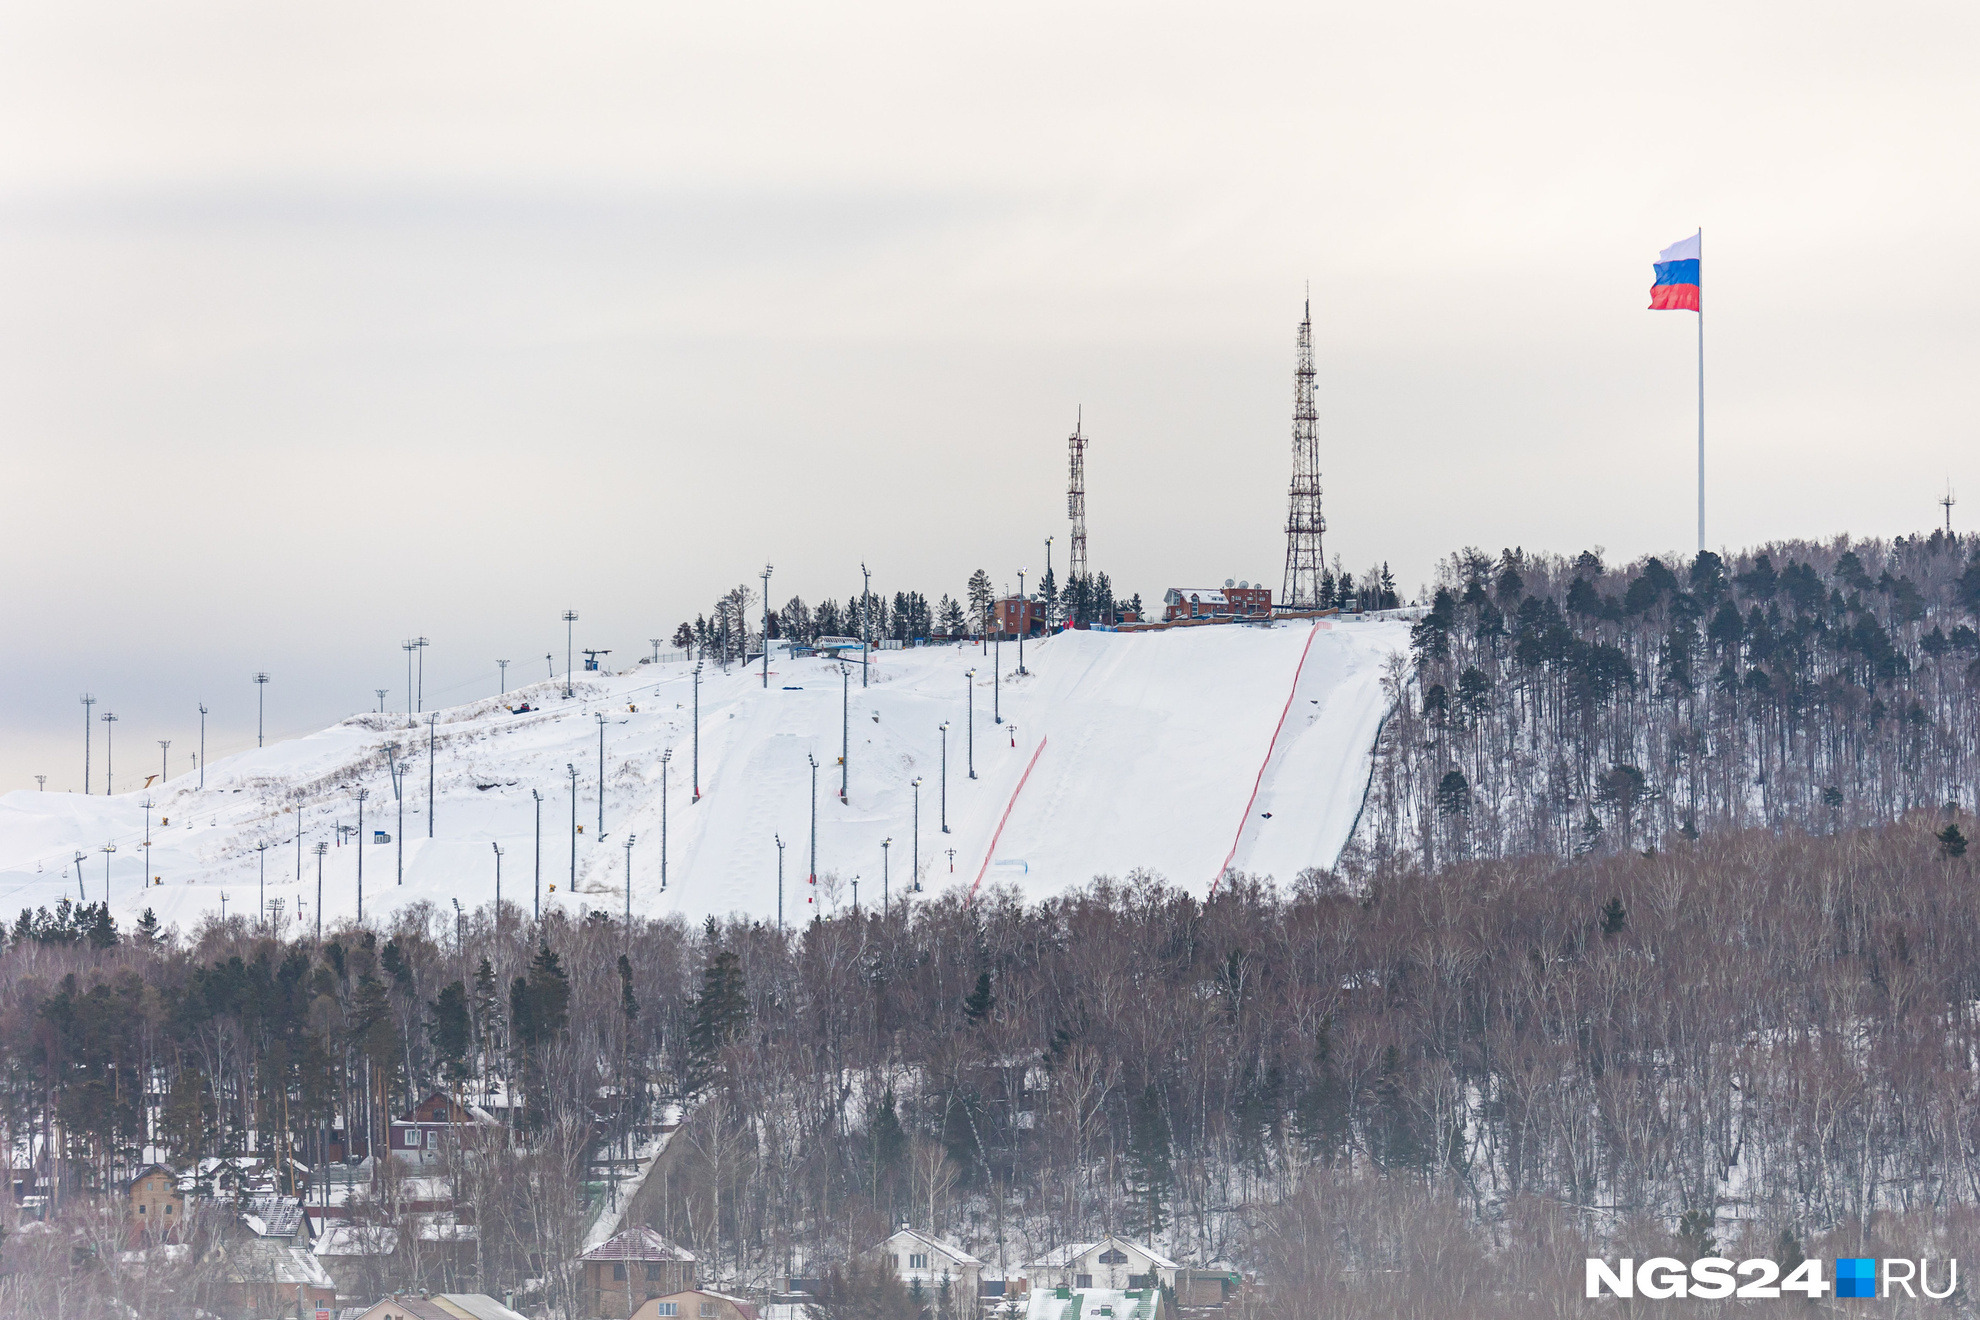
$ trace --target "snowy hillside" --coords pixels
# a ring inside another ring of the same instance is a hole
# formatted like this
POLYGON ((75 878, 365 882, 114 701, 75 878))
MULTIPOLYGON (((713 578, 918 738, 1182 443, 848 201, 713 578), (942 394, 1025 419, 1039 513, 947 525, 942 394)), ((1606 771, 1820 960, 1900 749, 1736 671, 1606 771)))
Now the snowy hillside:
POLYGON ((850 667, 848 800, 839 802, 843 683, 835 662, 773 656, 767 691, 758 668, 702 674, 699 801, 692 800, 692 678, 686 665, 662 663, 581 682, 568 702, 551 683, 515 690, 504 701, 541 707, 518 715, 493 699, 438 712, 430 767, 427 726, 402 715, 358 715, 320 733, 212 763, 204 791, 190 774, 150 791, 153 886, 141 890, 146 792, 107 797, 20 791, 0 797, 0 915, 79 893, 93 901, 106 893, 125 929, 145 906, 184 928, 208 910, 253 913, 265 861, 267 896, 313 925, 318 904, 316 842, 332 844, 322 862, 323 909, 331 920, 357 912, 360 848, 335 828, 356 823, 363 787, 362 883, 367 917, 419 900, 476 908, 494 899, 498 843, 504 900, 529 908, 536 896, 536 790, 541 792, 541 901, 621 910, 629 858, 634 906, 646 914, 777 913, 777 836, 784 838, 785 919, 804 920, 809 899, 836 907, 882 900, 883 859, 895 897, 913 886, 915 845, 913 779, 921 776, 918 856, 924 888, 1010 884, 1041 895, 1144 866, 1201 893, 1225 865, 1289 881, 1301 867, 1332 864, 1358 811, 1383 705, 1379 680, 1385 658, 1407 645, 1402 623, 1328 623, 1194 629, 1138 635, 1076 632, 1025 645, 1026 676, 1016 675, 1017 647, 1003 645, 1000 693, 979 650, 949 647, 875 653, 867 689, 850 667), (817 888, 809 887, 811 756, 817 758, 817 888), (402 839, 386 748, 406 770, 402 839), (673 749, 666 773, 667 887, 662 891, 662 753, 673 749), (948 721, 947 833, 943 833, 941 722, 948 721), (969 777, 968 669, 974 668, 974 780, 969 777), (604 834, 599 833, 599 716, 604 716, 604 834), (574 863, 570 766, 578 771, 574 863), (428 839, 429 772, 433 779, 434 831, 428 839))

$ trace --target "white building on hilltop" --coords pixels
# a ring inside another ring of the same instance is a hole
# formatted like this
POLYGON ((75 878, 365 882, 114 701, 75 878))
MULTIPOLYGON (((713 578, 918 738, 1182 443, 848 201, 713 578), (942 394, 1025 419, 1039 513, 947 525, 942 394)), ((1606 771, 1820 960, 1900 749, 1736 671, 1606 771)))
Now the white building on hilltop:
POLYGON ((861 1258, 865 1264, 887 1267, 910 1289, 918 1281, 930 1297, 936 1295, 945 1276, 955 1297, 974 1299, 978 1294, 984 1263, 962 1248, 904 1226, 888 1238, 868 1249, 861 1258))
POLYGON ((1023 1268, 1028 1285, 1034 1292, 1060 1289, 1108 1289, 1134 1292, 1154 1286, 1174 1289, 1178 1265, 1149 1248, 1126 1239, 1110 1235, 1096 1242, 1068 1244, 1037 1258, 1023 1268))

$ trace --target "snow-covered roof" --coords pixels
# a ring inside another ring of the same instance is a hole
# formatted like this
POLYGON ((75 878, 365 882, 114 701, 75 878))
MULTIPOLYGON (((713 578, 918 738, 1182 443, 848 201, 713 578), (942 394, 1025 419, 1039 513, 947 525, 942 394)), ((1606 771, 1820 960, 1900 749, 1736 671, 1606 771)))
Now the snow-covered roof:
POLYGON ((472 1224, 461 1224, 452 1212, 434 1212, 414 1216, 417 1235, 422 1242, 472 1242, 478 1238, 478 1228, 472 1224))
POLYGON ((398 1248, 398 1230, 388 1227, 364 1225, 337 1224, 328 1227, 311 1249, 316 1257, 371 1257, 392 1255, 398 1248))
POLYGON ((464 1312, 478 1320, 528 1320, 524 1316, 485 1294, 438 1294, 439 1299, 447 1304, 464 1312))
POLYGON ((243 1223, 260 1238, 293 1238, 303 1224, 303 1208, 296 1198, 273 1192, 263 1192, 251 1196, 242 1215, 243 1223))
POLYGON ((882 1248, 910 1243, 922 1245, 940 1253, 962 1266, 980 1266, 982 1262, 961 1247, 929 1236, 907 1227, 902 1227, 880 1244, 882 1248))
POLYGON ((588 1261, 665 1261, 691 1263, 697 1259, 693 1254, 670 1242, 650 1227, 638 1226, 621 1232, 603 1243, 583 1253, 578 1259, 588 1261))
POLYGON ((229 1281, 273 1283, 285 1285, 305 1284, 311 1287, 329 1290, 334 1288, 332 1280, 309 1248, 293 1246, 282 1240, 254 1239, 228 1251, 221 1269, 221 1277, 229 1281))
POLYGON ((1153 1320, 1159 1305, 1159 1295, 1153 1288, 1131 1292, 1107 1289, 1034 1289, 1029 1295, 1025 1320, 1094 1320, 1098 1317, 1108 1317, 1112 1320, 1153 1320), (1068 1294, 1065 1298, 1058 1295, 1062 1291, 1068 1294))
POLYGON ((1053 1250, 1027 1263, 1026 1268, 1067 1268, 1091 1252, 1108 1247, 1115 1247, 1138 1253, 1157 1268, 1168 1269, 1178 1268, 1176 1263, 1142 1244, 1112 1235, 1092 1242, 1068 1244, 1053 1250))

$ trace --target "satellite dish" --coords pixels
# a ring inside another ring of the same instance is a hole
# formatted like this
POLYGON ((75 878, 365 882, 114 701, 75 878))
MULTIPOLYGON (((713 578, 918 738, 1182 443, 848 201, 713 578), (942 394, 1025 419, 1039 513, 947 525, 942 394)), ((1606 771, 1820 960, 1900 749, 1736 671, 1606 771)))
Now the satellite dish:
POLYGON ((1235 586, 1235 579, 1226 578, 1224 585, 1227 590, 1235 586))
POLYGON ((1250 585, 1248 580, 1241 580, 1238 584, 1240 589, 1248 589, 1250 585))

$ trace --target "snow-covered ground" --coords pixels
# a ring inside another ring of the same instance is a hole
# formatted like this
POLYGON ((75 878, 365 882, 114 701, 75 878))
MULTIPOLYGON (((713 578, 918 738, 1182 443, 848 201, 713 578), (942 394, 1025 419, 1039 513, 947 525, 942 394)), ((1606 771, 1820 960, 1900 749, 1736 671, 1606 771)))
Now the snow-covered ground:
POLYGON ((882 900, 883 857, 895 897, 914 884, 914 778, 920 777, 919 871, 925 889, 1013 884, 1040 896, 1142 866, 1201 893, 1226 865, 1288 881, 1303 867, 1334 862, 1358 809, 1382 705, 1382 663, 1408 642, 1404 623, 1297 623, 1130 634, 1073 632, 1026 644, 1022 677, 1014 644, 1001 647, 1002 690, 993 690, 991 660, 972 647, 875 652, 866 689, 854 664, 843 718, 851 733, 848 800, 839 802, 842 682, 835 662, 773 656, 767 691, 757 668, 705 669, 701 684, 700 803, 692 797, 692 675, 678 662, 583 678, 572 701, 549 682, 437 713, 433 837, 428 838, 428 727, 403 715, 359 715, 318 733, 212 763, 202 791, 194 774, 116 797, 17 791, 0 798, 0 915, 78 895, 97 901, 106 893, 125 930, 144 907, 187 929, 206 911, 255 912, 265 861, 267 898, 283 898, 286 918, 316 921, 318 841, 331 843, 322 865, 322 906, 331 920, 357 911, 360 847, 335 832, 356 822, 363 787, 362 899, 369 917, 419 899, 474 908, 494 899, 498 842, 505 902, 536 902, 536 791, 541 792, 541 902, 622 910, 630 858, 633 907, 646 914, 777 913, 778 835, 783 838, 785 919, 850 905, 882 900), (808 886, 812 756, 817 759, 817 889, 808 886), (403 838, 384 749, 406 764, 403 838), (662 891, 662 753, 672 748, 666 781, 667 887, 662 891), (600 716, 605 739, 604 834, 597 829, 600 716), (973 667, 975 780, 970 778, 966 702, 973 667), (146 802, 151 801, 150 886, 143 887, 146 802), (945 834, 940 723, 949 726, 945 834), (570 765, 578 770, 574 864, 570 765))

